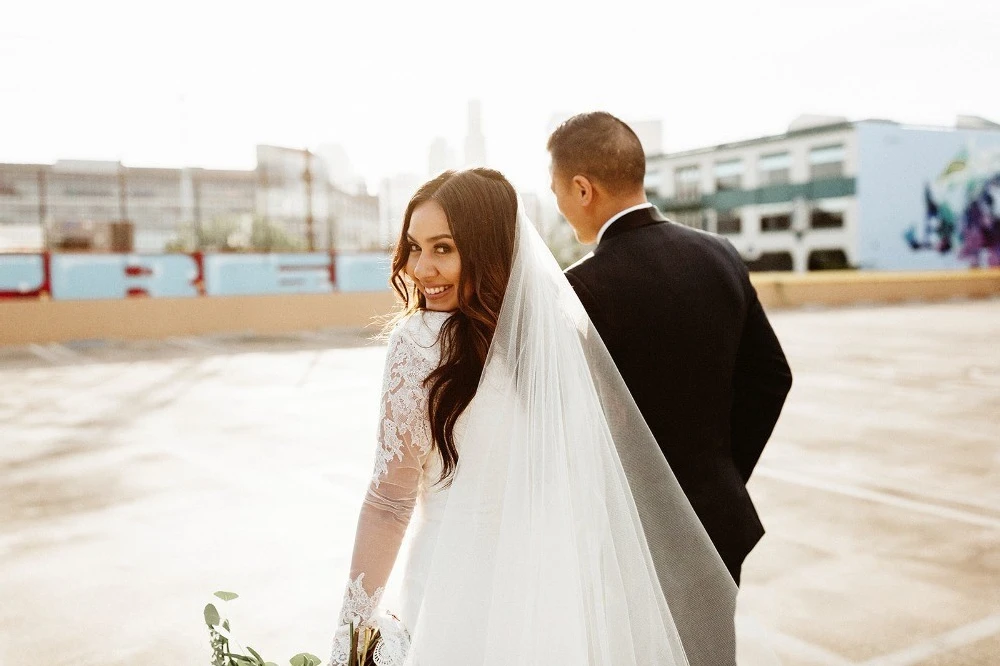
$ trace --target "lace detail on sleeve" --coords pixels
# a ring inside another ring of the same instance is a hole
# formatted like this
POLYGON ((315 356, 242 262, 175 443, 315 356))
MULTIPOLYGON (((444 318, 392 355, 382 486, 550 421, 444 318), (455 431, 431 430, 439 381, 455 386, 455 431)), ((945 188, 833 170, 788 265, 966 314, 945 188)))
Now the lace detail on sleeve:
POLYGON ((364 571, 353 580, 348 583, 344 597, 340 620, 340 625, 346 625, 353 622, 355 627, 360 627, 371 619, 374 614, 380 598, 384 590, 383 586, 378 588, 369 596, 363 585, 364 571))
POLYGON ((397 333, 391 342, 386 367, 382 398, 382 407, 379 423, 378 442, 372 483, 376 489, 387 473, 390 462, 394 459, 402 461, 407 441, 422 458, 430 452, 432 438, 428 415, 428 399, 424 381, 434 369, 429 359, 417 349, 414 341, 403 334, 397 333))
MULTIPOLYGON (((378 443, 373 475, 360 510, 349 579, 335 635, 332 664, 346 663, 350 639, 348 627, 351 622, 356 626, 381 627, 386 638, 375 663, 385 666, 401 663, 401 642, 391 640, 376 615, 377 606, 398 554, 399 548, 421 491, 424 464, 431 451, 431 436, 427 412, 427 394, 422 384, 434 366, 435 349, 428 347, 423 350, 408 330, 396 330, 390 339, 382 398, 382 411, 378 428, 378 443)), ((405 631, 395 633, 405 637, 405 631)))

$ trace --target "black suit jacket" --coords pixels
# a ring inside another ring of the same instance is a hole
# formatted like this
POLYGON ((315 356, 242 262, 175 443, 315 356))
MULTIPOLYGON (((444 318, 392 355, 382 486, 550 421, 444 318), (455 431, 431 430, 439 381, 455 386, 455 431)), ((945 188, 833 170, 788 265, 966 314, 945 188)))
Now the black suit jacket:
POLYGON ((791 384, 791 373, 779 343, 760 304, 743 261, 733 246, 721 237, 669 222, 654 207, 628 213, 609 227, 594 251, 565 272, 575 289, 683 489, 737 583, 742 561, 765 532, 745 487, 776 422, 791 384))

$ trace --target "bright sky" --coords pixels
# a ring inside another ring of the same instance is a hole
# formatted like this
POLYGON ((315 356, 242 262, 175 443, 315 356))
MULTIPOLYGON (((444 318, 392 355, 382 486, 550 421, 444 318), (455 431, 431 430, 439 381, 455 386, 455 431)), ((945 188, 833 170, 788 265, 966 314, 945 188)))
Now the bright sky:
POLYGON ((256 143, 314 147, 325 142, 341 143, 370 185, 389 173, 426 170, 428 144, 440 135, 461 151, 467 99, 481 99, 489 162, 525 189, 547 188, 545 141, 554 114, 606 109, 628 120, 663 119, 665 149, 677 150, 779 132, 800 112, 886 118, 917 124, 952 124, 957 113, 1000 119, 997 64, 1000 60, 1000 4, 993 0, 916 1, 888 0, 686 2, 618 0, 599 2, 548 0, 491 2, 424 0, 403 2, 341 1, 224 2, 211 0, 46 2, 8 2, 0 26, 0 162, 49 162, 59 159, 122 159, 126 164, 252 168, 256 143))

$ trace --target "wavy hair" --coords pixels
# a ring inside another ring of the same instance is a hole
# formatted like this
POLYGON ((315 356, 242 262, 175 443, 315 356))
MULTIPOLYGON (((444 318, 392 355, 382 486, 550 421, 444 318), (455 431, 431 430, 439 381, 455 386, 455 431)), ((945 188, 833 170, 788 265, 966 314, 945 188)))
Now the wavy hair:
POLYGON ((405 273, 411 246, 407 239, 412 214, 418 206, 428 201, 436 201, 444 211, 461 261, 461 271, 457 288, 459 307, 442 327, 440 334, 441 363, 423 382, 428 387, 429 417, 434 447, 441 456, 443 470, 439 482, 451 480, 459 460, 453 433, 456 423, 475 395, 497 324, 512 265, 517 214, 517 194, 510 182, 498 171, 482 167, 461 171, 446 171, 421 186, 407 204, 400 236, 393 255, 390 283, 402 301, 403 310, 390 322, 390 326, 419 310, 426 309, 426 300, 405 273))

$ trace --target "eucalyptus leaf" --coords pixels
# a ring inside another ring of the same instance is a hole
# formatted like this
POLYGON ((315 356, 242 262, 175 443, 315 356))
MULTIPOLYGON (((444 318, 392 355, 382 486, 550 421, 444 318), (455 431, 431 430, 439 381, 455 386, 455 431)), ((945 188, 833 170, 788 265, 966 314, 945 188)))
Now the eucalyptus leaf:
POLYGON ((259 666, 264 666, 264 661, 260 654, 251 647, 247 645, 247 651, 250 652, 257 661, 259 666))
POLYGON ((235 593, 231 592, 223 591, 216 591, 213 595, 225 601, 230 601, 236 599, 239 595, 235 593))
POLYGON ((320 666, 321 660, 317 657, 309 653, 301 653, 294 656, 289 660, 291 665, 292 666, 320 666))
POLYGON ((214 627, 218 625, 221 619, 218 611, 213 604, 207 604, 204 610, 204 619, 209 626, 214 627))
POLYGON ((229 631, 230 627, 229 620, 227 619, 223 621, 222 626, 225 630, 229 631))

